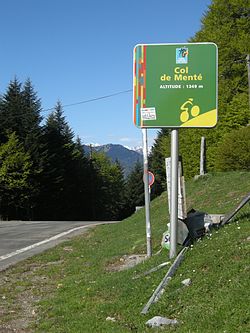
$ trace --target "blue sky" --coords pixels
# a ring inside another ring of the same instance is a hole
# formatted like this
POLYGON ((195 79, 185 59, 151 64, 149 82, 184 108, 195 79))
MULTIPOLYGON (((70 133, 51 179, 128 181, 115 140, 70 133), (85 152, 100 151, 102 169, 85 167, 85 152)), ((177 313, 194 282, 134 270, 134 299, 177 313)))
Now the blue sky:
MULTIPOLYGON (((105 0, 6 0, 1 2, 0 22, 1 40, 0 71, 0 94, 4 93, 9 83, 15 76, 22 82, 30 78, 45 110, 54 106, 59 99, 63 105, 71 104, 132 89, 132 59, 134 46, 139 43, 184 43, 200 29, 200 20, 211 1, 207 0, 105 0)), ((132 91, 108 98, 64 108, 64 112, 68 123, 76 135, 80 137, 84 143, 117 143, 132 147, 142 145, 141 130, 135 127, 132 120, 132 91)), ((151 145, 156 134, 156 130, 148 130, 149 144, 151 145)), ((44 117, 50 112, 43 112, 44 117)))

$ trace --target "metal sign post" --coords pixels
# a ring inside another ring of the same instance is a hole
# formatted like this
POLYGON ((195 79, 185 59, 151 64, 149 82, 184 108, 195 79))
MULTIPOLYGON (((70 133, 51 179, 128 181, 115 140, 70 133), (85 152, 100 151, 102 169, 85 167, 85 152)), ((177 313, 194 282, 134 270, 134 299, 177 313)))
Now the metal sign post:
POLYGON ((174 258, 176 255, 177 234, 178 214, 178 165, 179 157, 178 159, 179 152, 178 135, 178 131, 179 130, 175 129, 171 131, 171 197, 170 204, 171 202, 170 217, 170 251, 169 255, 170 259, 174 258))
POLYGON ((206 171, 206 138, 202 136, 201 139, 200 157, 200 175, 205 175, 206 171))
MULTIPOLYGON (((185 183, 183 174, 182 169, 182 161, 181 163, 180 158, 179 156, 178 169, 178 220, 184 221, 187 217, 186 198, 185 183)), ((171 200, 171 157, 167 157, 169 158, 165 158, 166 170, 166 178, 167 186, 168 202, 169 214, 170 216, 171 206, 170 202, 171 200)), ((178 240, 178 236, 177 234, 177 238, 178 240)))
POLYGON ((149 187, 148 166, 148 150, 147 135, 147 131, 144 127, 142 130, 143 142, 143 146, 144 176, 144 185, 145 201, 145 205, 146 225, 146 229, 147 249, 147 256, 151 258, 152 253, 151 244, 151 234, 150 213, 150 206, 149 187))

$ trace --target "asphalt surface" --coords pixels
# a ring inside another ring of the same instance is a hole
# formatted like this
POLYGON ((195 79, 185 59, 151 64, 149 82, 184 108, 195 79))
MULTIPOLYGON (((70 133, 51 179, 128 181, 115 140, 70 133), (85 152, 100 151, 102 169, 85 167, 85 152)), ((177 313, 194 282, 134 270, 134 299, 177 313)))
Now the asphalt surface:
POLYGON ((100 224, 113 223, 117 222, 91 221, 0 221, 0 271, 20 261, 32 256, 56 245, 72 237, 85 232, 90 228, 100 224))

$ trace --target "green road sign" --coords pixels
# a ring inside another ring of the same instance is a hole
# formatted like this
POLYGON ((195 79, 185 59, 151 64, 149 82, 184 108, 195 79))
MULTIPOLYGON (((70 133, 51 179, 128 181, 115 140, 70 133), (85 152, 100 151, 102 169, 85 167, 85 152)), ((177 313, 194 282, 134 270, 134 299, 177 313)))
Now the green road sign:
POLYGON ((217 121, 217 46, 213 43, 187 43, 185 44, 151 44, 147 45, 143 44, 137 45, 134 50, 134 124, 141 128, 155 128, 166 127, 177 128, 181 127, 210 128, 215 126, 217 121))

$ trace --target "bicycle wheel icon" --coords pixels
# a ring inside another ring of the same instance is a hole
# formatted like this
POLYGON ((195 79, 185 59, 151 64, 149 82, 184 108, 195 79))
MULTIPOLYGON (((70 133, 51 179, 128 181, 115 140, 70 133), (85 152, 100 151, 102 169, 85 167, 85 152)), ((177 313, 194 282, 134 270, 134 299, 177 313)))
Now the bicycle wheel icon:
POLYGON ((180 115, 180 119, 182 123, 183 123, 188 121, 190 117, 190 112, 192 117, 196 117, 199 115, 200 111, 200 107, 197 105, 193 105, 193 98, 189 98, 186 102, 182 104, 180 108, 182 111, 180 115), (191 110, 190 108, 191 106, 191 110))

